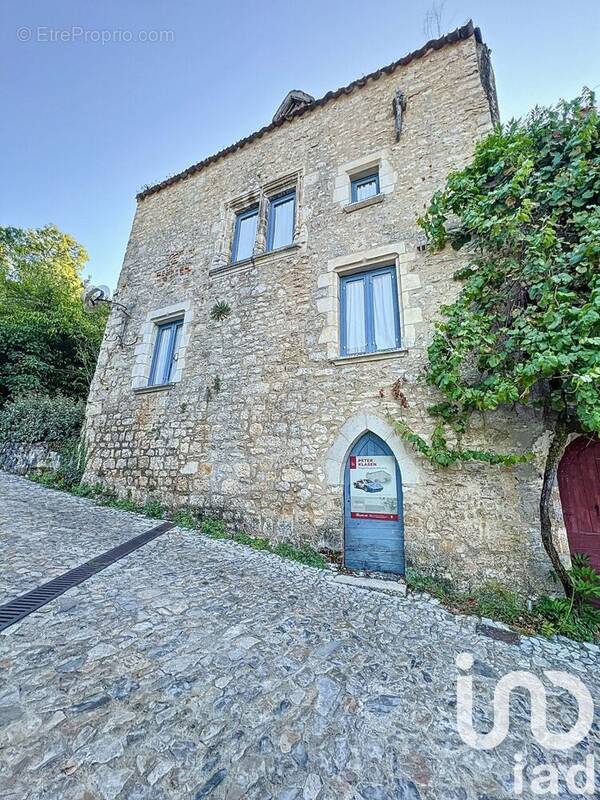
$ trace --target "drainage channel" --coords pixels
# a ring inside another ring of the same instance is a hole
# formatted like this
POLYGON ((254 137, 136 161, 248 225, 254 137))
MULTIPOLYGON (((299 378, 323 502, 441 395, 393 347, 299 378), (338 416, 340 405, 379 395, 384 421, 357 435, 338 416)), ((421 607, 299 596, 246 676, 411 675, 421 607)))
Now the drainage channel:
POLYGON ((4 605, 0 605, 0 631, 4 630, 74 587, 173 528, 174 524, 169 522, 165 522, 139 535, 38 587, 25 594, 19 596, 4 605))

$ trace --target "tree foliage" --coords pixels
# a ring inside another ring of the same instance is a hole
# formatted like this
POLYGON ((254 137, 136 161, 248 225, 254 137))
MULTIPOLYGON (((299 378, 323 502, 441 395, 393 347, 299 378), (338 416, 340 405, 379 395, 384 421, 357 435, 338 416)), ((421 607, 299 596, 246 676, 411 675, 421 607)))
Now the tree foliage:
POLYGON ((441 464, 474 459, 496 463, 512 464, 524 457, 448 447, 447 431, 462 435, 471 414, 519 404, 540 407, 553 437, 547 460, 541 502, 542 538, 565 589, 572 585, 553 548, 550 533, 549 497, 557 466, 570 430, 600 434, 600 119, 593 94, 586 90, 580 97, 552 108, 536 108, 524 121, 513 121, 495 130, 477 145, 472 164, 450 175, 444 189, 436 193, 420 223, 434 249, 449 245, 468 254, 468 265, 454 276, 463 283, 456 301, 443 307, 428 353, 425 380, 441 393, 441 401, 429 410, 438 422, 430 444, 403 423, 398 423, 398 431, 428 457, 441 464))
POLYGON ((473 411, 485 411, 513 403, 541 405, 546 412, 562 415, 584 431, 600 432, 600 121, 592 93, 587 92, 578 99, 551 109, 537 109, 523 122, 511 122, 478 144, 473 162, 468 167, 449 176, 445 189, 435 195, 421 223, 434 247, 466 248, 471 264, 455 276, 465 282, 456 301, 442 309, 443 316, 430 346, 427 379, 445 398, 432 412, 443 420, 458 425, 473 411))
POLYGON ((61 444, 70 439, 78 439, 83 423, 85 410, 83 401, 58 395, 51 397, 40 395, 22 396, 14 401, 9 401, 0 411, 0 442, 37 443, 43 442, 53 445, 61 444))
POLYGON ((0 405, 10 399, 29 393, 54 394, 85 398, 93 372, 107 317, 107 308, 100 308, 92 314, 85 313, 81 299, 82 280, 81 271, 87 259, 86 251, 73 239, 51 224, 37 230, 25 230, 12 227, 0 227, 0 405))

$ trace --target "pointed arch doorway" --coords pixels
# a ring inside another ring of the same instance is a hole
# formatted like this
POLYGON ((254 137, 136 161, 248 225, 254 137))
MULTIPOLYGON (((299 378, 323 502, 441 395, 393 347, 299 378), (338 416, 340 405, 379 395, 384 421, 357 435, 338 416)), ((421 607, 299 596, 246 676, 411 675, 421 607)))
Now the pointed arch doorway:
POLYGON ((344 563, 348 568, 399 574, 405 573, 402 491, 402 481, 399 466, 391 449, 382 439, 372 432, 366 432, 353 444, 347 455, 344 477, 344 563))

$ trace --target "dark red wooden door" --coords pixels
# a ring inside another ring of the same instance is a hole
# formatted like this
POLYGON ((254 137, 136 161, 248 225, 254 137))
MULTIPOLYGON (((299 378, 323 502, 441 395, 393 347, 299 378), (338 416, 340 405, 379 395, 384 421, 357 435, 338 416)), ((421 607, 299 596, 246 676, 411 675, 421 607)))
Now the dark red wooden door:
POLYGON ((567 448, 559 466, 558 475, 560 495, 571 553, 586 553, 590 558, 592 566, 600 573, 600 439, 581 437, 572 442, 567 448))

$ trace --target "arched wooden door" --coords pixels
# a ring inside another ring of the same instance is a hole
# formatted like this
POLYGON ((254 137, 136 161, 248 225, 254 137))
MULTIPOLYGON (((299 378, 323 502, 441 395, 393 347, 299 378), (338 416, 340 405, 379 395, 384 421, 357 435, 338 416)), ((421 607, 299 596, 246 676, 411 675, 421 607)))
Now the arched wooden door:
POLYGON ((578 552, 587 554, 593 567, 600 573, 600 439, 582 436, 573 441, 567 448, 558 468, 558 479, 561 500, 571 555, 578 552))
POLYGON ((348 568, 401 574, 405 572, 401 474, 396 460, 389 446, 375 434, 370 432, 365 434, 353 445, 347 458, 345 470, 344 495, 345 524, 344 541, 344 562, 348 568))

